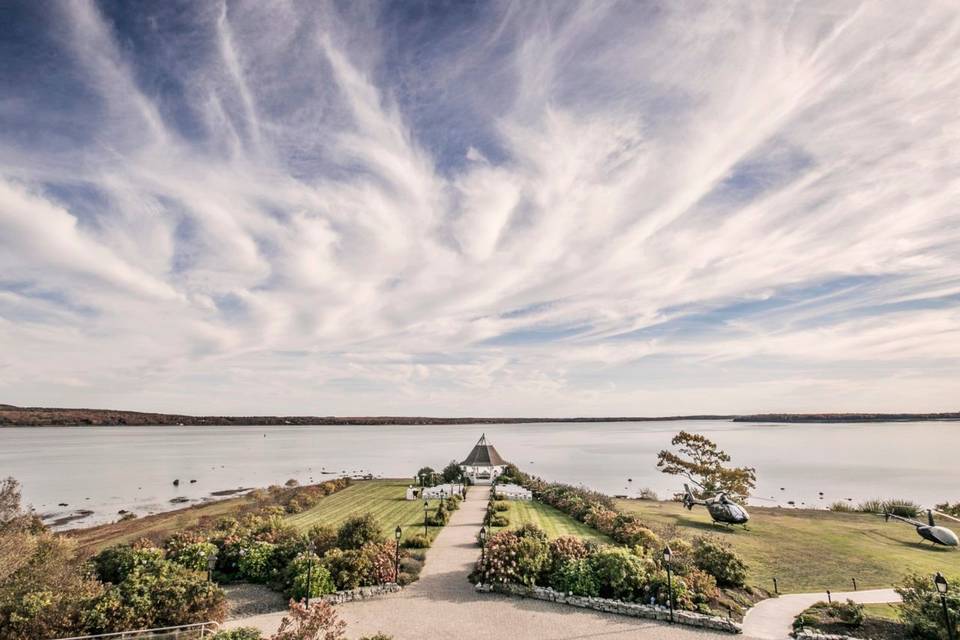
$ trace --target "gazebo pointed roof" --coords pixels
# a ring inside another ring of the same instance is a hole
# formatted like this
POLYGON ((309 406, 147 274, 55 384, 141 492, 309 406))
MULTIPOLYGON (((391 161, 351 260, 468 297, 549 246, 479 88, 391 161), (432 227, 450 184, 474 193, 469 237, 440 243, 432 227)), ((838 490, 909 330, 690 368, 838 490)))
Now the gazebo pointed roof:
POLYGON ((488 444, 483 434, 466 459, 459 464, 467 466, 492 466, 507 465, 506 461, 502 458, 493 445, 488 444))

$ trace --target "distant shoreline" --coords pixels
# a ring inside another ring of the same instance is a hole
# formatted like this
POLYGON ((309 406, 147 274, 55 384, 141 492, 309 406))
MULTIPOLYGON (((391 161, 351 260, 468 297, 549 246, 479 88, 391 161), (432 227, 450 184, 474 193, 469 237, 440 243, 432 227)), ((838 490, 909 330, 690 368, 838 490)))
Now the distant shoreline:
POLYGON ((313 426, 368 425, 451 425, 644 422, 698 420, 709 420, 741 422, 800 423, 839 423, 960 421, 960 412, 940 413, 850 413, 717 415, 713 414, 649 417, 581 417, 559 418, 537 417, 504 417, 500 418, 456 417, 361 416, 353 417, 321 416, 201 416, 98 409, 69 408, 24 407, 0 404, 0 427, 89 426, 282 426, 292 425, 313 426))

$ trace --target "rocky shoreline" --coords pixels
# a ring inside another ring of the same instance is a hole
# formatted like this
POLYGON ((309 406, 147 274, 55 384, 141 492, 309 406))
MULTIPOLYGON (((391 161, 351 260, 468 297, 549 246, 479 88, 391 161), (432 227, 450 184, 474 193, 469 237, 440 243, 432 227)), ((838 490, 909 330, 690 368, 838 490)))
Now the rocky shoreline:
POLYGON ((228 426, 250 425, 265 426, 300 425, 445 425, 642 422, 696 420, 717 420, 738 422, 813 423, 960 421, 960 412, 932 413, 840 413, 800 414, 777 413, 740 415, 704 414, 696 415, 647 417, 637 416, 578 417, 562 418, 540 417, 503 417, 493 418, 471 417, 377 416, 338 417, 334 416, 199 416, 114 410, 74 408, 21 407, 0 404, 0 426, 21 427, 66 426, 228 426))

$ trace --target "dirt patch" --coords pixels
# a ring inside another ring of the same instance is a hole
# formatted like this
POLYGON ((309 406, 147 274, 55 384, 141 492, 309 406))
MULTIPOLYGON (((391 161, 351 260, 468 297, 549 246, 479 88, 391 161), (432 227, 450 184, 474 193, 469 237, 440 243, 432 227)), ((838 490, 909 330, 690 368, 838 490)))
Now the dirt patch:
POLYGON ((282 594, 275 592, 263 585, 243 583, 222 585, 227 597, 228 609, 227 620, 286 610, 288 606, 288 601, 282 594))

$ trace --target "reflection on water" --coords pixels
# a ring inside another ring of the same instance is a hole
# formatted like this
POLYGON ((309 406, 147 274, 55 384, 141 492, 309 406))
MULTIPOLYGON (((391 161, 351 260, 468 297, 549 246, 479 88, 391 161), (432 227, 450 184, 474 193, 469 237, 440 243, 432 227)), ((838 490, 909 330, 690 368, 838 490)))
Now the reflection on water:
POLYGON ((680 481, 659 473, 655 467, 657 451, 668 446, 672 435, 682 429, 706 434, 733 456, 733 463, 757 468, 758 482, 755 503, 819 506, 847 498, 902 497, 925 503, 960 499, 960 423, 910 423, 778 425, 705 421, 672 422, 453 426, 280 426, 12 428, 0 429, 0 477, 12 475, 22 482, 25 500, 42 513, 68 513, 81 508, 95 512, 75 524, 82 525, 116 519, 118 510, 129 509, 141 514, 173 508, 169 500, 182 496, 198 501, 218 490, 283 483, 291 477, 303 483, 345 474, 368 473, 389 477, 411 476, 423 464, 440 468, 452 459, 463 459, 483 431, 506 459, 548 479, 586 485, 608 493, 635 495, 642 487, 651 487, 664 498, 680 487, 680 481))

